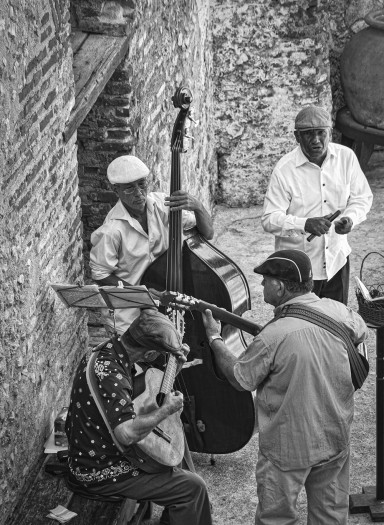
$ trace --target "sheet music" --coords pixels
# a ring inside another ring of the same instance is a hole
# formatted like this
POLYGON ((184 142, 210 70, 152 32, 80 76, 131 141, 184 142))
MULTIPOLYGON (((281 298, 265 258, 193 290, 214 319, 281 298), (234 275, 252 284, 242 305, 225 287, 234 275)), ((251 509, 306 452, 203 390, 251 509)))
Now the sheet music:
POLYGON ((145 306, 157 306, 149 292, 146 286, 142 285, 137 286, 123 287, 103 286, 98 289, 107 293, 109 301, 112 305, 114 309, 145 306))
POLYGON ((94 284, 81 286, 74 284, 58 284, 50 283, 50 285, 55 291, 64 304, 68 307, 73 306, 95 308, 107 308, 108 306, 99 292, 99 287, 94 284))
POLYGON ((63 303, 68 307, 103 308, 113 309, 112 310, 125 308, 158 307, 145 285, 120 287, 112 286, 99 286, 95 284, 87 285, 80 285, 64 283, 63 284, 53 283, 49 283, 63 303))

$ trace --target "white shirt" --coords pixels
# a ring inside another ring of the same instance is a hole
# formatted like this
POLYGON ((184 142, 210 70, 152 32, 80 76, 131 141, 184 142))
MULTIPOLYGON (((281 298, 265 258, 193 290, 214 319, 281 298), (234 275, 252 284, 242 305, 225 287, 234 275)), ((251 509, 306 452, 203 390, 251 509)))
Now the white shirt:
MULTIPOLYGON (((134 285, 139 284, 144 273, 151 263, 168 249, 168 225, 169 207, 164 205, 165 193, 154 192, 147 195, 147 203, 148 235, 143 229, 137 220, 130 216, 120 199, 107 215, 102 226, 92 233, 91 238, 92 247, 90 253, 90 264, 93 280, 103 279, 114 273, 117 277, 134 285)), ((131 323, 139 314, 139 310, 135 308, 115 309, 115 324, 117 332, 121 334, 128 328, 131 323)), ((189 229, 196 224, 194 213, 183 210, 183 223, 184 229, 189 229)), ((108 310, 102 311, 105 323, 113 329, 113 318, 108 314, 108 310)))
POLYGON ((321 217, 338 210, 342 211, 340 217, 347 216, 351 218, 354 226, 364 221, 372 203, 372 193, 356 156, 350 148, 334 143, 329 143, 327 155, 321 167, 309 161, 298 146, 280 159, 273 172, 265 198, 262 219, 261 219, 264 230, 275 235, 275 250, 299 249, 307 253, 312 263, 314 280, 331 279, 346 262, 346 258, 351 252, 346 235, 338 235, 332 225, 328 233, 309 242, 305 239, 310 235, 304 231, 306 219, 314 217, 321 217))

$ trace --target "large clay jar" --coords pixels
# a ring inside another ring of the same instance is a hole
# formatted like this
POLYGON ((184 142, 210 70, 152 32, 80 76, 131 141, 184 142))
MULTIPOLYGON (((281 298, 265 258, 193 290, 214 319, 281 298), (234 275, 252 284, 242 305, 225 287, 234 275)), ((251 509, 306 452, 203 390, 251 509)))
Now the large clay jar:
POLYGON ((371 13, 365 17, 365 21, 369 26, 354 35, 346 46, 341 57, 341 79, 346 103, 354 119, 362 125, 384 129, 384 10, 379 10, 371 13))

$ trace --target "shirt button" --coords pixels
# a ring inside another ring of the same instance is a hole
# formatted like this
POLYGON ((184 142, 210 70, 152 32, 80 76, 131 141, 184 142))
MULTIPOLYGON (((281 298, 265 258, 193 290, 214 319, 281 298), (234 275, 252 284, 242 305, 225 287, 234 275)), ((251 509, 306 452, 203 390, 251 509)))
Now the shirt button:
POLYGON ((141 463, 145 462, 144 461, 144 460, 140 458, 139 461, 141 463))
POLYGON ((327 202, 325 199, 324 202, 327 202))
POLYGON ((321 184, 324 186, 325 186, 325 183, 321 184))
POLYGON ((328 249, 328 246, 326 246, 326 249, 328 249))

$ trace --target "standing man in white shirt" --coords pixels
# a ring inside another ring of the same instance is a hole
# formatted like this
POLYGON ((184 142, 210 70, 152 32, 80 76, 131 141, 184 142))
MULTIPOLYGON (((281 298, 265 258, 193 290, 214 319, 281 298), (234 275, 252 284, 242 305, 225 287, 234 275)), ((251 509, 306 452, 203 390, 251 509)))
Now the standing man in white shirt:
POLYGON ((300 111, 295 120, 295 137, 298 145, 294 150, 283 156, 274 169, 265 198, 262 220, 264 230, 275 235, 275 250, 299 249, 307 253, 312 261, 314 285, 313 292, 319 296, 333 299, 346 304, 348 300, 349 276, 349 255, 351 251, 346 235, 357 225, 364 221, 372 205, 372 193, 356 156, 352 150, 344 146, 330 142, 332 123, 330 114, 324 109, 316 106, 307 106, 300 111), (333 223, 329 219, 338 209, 342 214, 333 223), (307 239, 310 233, 316 236, 310 243, 307 239))
MULTIPOLYGON (((101 286, 106 285, 117 286, 119 282, 126 286, 139 284, 144 273, 151 263, 168 249, 168 234, 169 212, 183 210, 183 226, 185 230, 195 226, 202 235, 209 240, 213 237, 213 229, 211 217, 199 200, 181 189, 170 196, 160 192, 148 192, 148 182, 149 168, 138 158, 130 154, 114 159, 107 168, 107 178, 120 199, 110 211, 102 224, 91 236, 90 265, 94 281, 101 286)), ((108 314, 108 310, 102 312, 103 318, 108 335, 112 335, 115 331, 119 334, 123 334, 140 312, 134 308, 116 310, 113 318, 108 314)))

